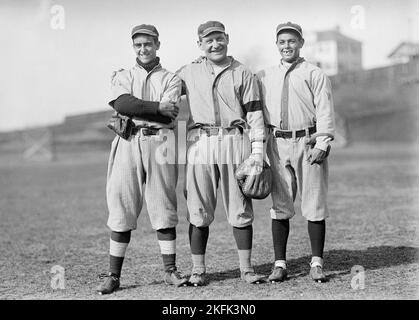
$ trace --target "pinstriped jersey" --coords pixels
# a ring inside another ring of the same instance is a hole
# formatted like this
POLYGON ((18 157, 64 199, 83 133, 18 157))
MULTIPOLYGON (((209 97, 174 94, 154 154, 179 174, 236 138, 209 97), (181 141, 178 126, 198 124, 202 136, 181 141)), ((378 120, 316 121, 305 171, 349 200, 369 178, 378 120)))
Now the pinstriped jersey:
POLYGON ((253 74, 242 64, 230 56, 231 62, 217 74, 214 70, 211 64, 206 58, 202 58, 200 62, 189 64, 181 68, 177 73, 182 80, 187 96, 189 111, 188 130, 201 124, 206 125, 225 127, 230 127, 238 124, 251 128, 251 138, 254 140, 263 140, 264 136, 264 124, 261 101, 257 82, 253 74))
POLYGON ((261 82, 264 104, 264 111, 266 124, 281 128, 281 104, 288 104, 288 130, 299 130, 316 124, 318 133, 325 133, 334 135, 334 110, 330 80, 321 69, 301 59, 301 62, 297 64, 293 70, 289 72, 287 77, 288 66, 282 62, 278 65, 258 72, 257 76, 261 82))
MULTIPOLYGON (((170 72, 158 65, 148 73, 144 68, 137 64, 129 70, 121 70, 113 73, 111 83, 111 99, 109 103, 111 105, 121 94, 130 94, 136 97, 136 98, 148 101, 165 102, 170 101, 176 103, 180 97, 182 85, 180 78, 175 74, 170 72)), ((134 117, 133 120, 136 125, 157 128, 173 128, 175 125, 174 120, 168 124, 164 124, 134 117)))

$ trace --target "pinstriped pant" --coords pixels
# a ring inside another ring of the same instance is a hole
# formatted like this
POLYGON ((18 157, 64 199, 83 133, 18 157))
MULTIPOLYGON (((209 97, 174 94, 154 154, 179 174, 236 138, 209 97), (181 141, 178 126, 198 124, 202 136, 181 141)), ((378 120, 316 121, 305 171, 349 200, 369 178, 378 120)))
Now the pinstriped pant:
POLYGON ((136 229, 139 215, 142 209, 144 198, 147 204, 147 209, 153 230, 175 227, 178 223, 176 189, 178 170, 175 161, 175 143, 163 141, 162 135, 144 136, 139 132, 126 140, 116 136, 112 143, 108 166, 106 192, 109 215, 107 225, 113 231, 122 232, 136 229), (166 164, 161 161, 163 152, 165 154, 166 164))
POLYGON ((199 129, 192 129, 188 134, 187 166, 186 167, 186 188, 188 213, 187 218, 189 222, 198 227, 209 226, 214 219, 214 213, 217 201, 217 189, 220 184, 221 195, 227 218, 230 225, 237 227, 244 227, 253 223, 253 210, 251 200, 245 197, 242 193, 234 176, 235 169, 250 155, 250 142, 247 134, 240 134, 238 130, 235 134, 224 134, 208 136, 204 133, 199 134, 199 129))
POLYGON ((275 138, 270 134, 267 147, 267 153, 273 172, 273 189, 271 194, 273 202, 273 206, 271 209, 271 217, 274 219, 290 219, 295 213, 293 204, 297 191, 301 198, 301 208, 302 214, 308 221, 321 221, 329 216, 327 204, 328 176, 328 164, 327 159, 321 164, 315 164, 311 165, 307 160, 309 146, 305 145, 306 137, 293 139, 275 138))

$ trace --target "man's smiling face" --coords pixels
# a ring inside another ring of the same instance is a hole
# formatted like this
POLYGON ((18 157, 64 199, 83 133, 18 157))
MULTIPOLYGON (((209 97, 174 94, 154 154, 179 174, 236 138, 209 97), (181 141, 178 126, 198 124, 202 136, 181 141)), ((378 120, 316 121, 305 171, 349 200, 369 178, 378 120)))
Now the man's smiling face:
POLYGON ((229 38, 227 34, 220 32, 214 32, 202 38, 198 41, 198 45, 203 52, 204 52, 206 57, 213 63, 218 64, 222 63, 226 60, 227 56, 227 52, 229 40, 229 38))
POLYGON ((304 39, 303 39, 295 32, 286 30, 279 33, 277 37, 277 46, 281 56, 284 61, 291 63, 295 61, 299 57, 300 53, 300 49, 301 49, 304 43, 304 39))
POLYGON ((160 42, 155 37, 143 34, 138 34, 133 40, 133 47, 136 54, 139 59, 142 63, 146 64, 152 61, 156 58, 157 52, 160 46, 160 42))

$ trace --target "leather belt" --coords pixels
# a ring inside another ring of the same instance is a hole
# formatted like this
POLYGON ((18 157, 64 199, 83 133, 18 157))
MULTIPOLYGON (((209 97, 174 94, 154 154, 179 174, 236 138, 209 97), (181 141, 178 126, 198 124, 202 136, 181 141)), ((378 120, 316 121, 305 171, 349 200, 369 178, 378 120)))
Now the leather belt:
POLYGON ((311 135, 315 133, 316 131, 316 126, 315 126, 305 129, 293 131, 285 131, 274 128, 273 131, 273 136, 276 138, 293 138, 293 137, 297 138, 311 135))
POLYGON ((241 134, 242 132, 242 131, 240 127, 231 127, 227 128, 217 127, 199 127, 199 129, 201 132, 205 132, 208 137, 211 136, 218 135, 221 130, 223 134, 235 134, 238 129, 241 134))
POLYGON ((131 132, 132 135, 134 135, 138 133, 139 132, 141 132, 143 136, 149 136, 158 135, 160 129, 156 128, 137 127, 136 127, 134 127, 131 132))

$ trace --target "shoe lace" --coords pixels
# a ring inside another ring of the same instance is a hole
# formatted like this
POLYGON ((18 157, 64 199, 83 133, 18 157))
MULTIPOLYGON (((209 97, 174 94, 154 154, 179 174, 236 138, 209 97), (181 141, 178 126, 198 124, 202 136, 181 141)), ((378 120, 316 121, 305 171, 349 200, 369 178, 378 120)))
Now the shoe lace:
POLYGON ((174 270, 173 273, 177 278, 184 278, 184 276, 180 271, 176 270, 174 270))
POLYGON ((318 272, 323 270, 322 266, 318 265, 314 265, 316 266, 312 266, 311 268, 316 268, 314 269, 318 272))
POLYGON ((274 271, 278 269, 283 269, 284 270, 286 269, 281 266, 273 266, 271 271, 274 271))
POLYGON ((119 279, 118 278, 117 276, 110 273, 100 273, 98 276, 99 279, 112 278, 115 280, 119 279))
POLYGON ((174 268, 171 268, 168 272, 172 274, 177 278, 179 278, 179 279, 184 277, 182 273, 179 271, 178 271, 176 267, 172 267, 174 268))
POLYGON ((249 275, 251 276, 256 275, 256 273, 254 269, 253 268, 245 271, 243 271, 244 276, 245 275, 249 275))
POLYGON ((196 277, 200 277, 204 275, 204 274, 202 271, 201 273, 197 272, 193 272, 192 275, 196 277))

